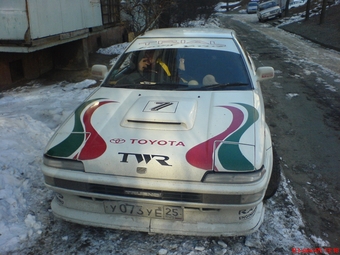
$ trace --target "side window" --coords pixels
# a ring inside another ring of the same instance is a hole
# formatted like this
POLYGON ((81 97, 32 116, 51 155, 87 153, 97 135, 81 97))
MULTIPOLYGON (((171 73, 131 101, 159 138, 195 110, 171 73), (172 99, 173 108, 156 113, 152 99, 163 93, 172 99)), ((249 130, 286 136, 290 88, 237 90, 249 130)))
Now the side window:
MULTIPOLYGON (((209 75, 214 77, 216 82, 221 84, 238 83, 249 83, 249 76, 245 66, 244 60, 240 54, 226 51, 206 50, 186 49, 181 57, 185 58, 185 75, 188 77, 187 80, 194 80, 198 82, 198 84, 204 84, 204 78, 209 75)), ((252 62, 248 59, 250 67, 252 62)))
POLYGON ((120 22, 120 1, 116 0, 102 0, 100 1, 101 5, 102 17, 102 21, 104 25, 109 24, 116 24, 120 22))
POLYGON ((125 59, 120 67, 120 69, 122 69, 130 65, 132 56, 132 54, 128 54, 130 55, 125 59))

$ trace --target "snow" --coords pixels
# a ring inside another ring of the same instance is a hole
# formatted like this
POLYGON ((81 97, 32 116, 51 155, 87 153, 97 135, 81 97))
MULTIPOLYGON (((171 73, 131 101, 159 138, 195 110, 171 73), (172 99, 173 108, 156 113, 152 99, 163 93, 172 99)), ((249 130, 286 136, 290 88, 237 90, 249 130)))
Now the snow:
MULTIPOLYGON (((50 202, 54 194, 44 186, 43 177, 41 170, 42 157, 46 144, 56 129, 79 104, 95 89, 90 86, 97 83, 93 80, 87 80, 77 83, 63 82, 51 85, 45 85, 36 80, 26 86, 7 91, 0 94, 0 193, 0 254, 17 252, 35 245, 40 236, 44 234, 50 223, 51 213, 50 202)), ((286 254, 290 253, 292 247, 303 248, 312 247, 310 240, 303 231, 304 224, 300 213, 293 201, 294 192, 284 177, 282 176, 283 181, 275 197, 266 202, 266 210, 264 222, 258 231, 242 239, 238 238, 210 240, 199 238, 187 238, 158 235, 152 236, 144 236, 137 233, 126 235, 126 232, 104 232, 108 235, 103 240, 108 240, 116 247, 123 246, 120 234, 131 241, 120 249, 128 254, 138 254, 138 252, 131 252, 134 248, 133 244, 137 243, 140 249, 148 249, 154 254, 214 254, 216 250, 220 254, 231 254, 235 251, 239 254, 259 254, 267 250, 272 254, 282 251, 286 254), (159 246, 151 245, 147 242, 157 243, 160 239, 167 244, 162 248, 154 248, 159 246), (138 240, 145 237, 148 241, 138 240)), ((81 234, 81 240, 91 240, 92 252, 100 249, 93 248, 105 246, 102 239, 96 237, 96 231, 89 231, 87 227, 81 234)), ((103 54, 120 54, 128 44, 124 43, 97 51, 103 54)), ((200 21, 191 22, 192 26, 206 26, 210 27, 219 26, 218 21, 212 20, 207 23, 200 21)), ((323 246, 328 244, 318 237, 312 236, 313 241, 323 246)), ((63 234, 58 242, 70 242, 71 236, 63 234)), ((62 224, 56 224, 55 232, 62 231, 62 224)), ((55 254, 60 253, 56 244, 55 254)), ((288 96, 295 97, 296 93, 288 96)))
MULTIPOLYGON (((218 3, 215 7, 215 11, 218 12, 226 12, 226 8, 228 5, 228 8, 232 9, 239 8, 239 6, 241 3, 241 1, 234 1, 232 2, 222 2, 218 3)), ((245 13, 245 10, 244 11, 245 13)))
POLYGON ((44 187, 42 174, 40 168, 42 161, 42 154, 45 146, 58 125, 74 110, 76 106, 88 96, 92 89, 85 89, 96 81, 86 80, 76 84, 63 83, 47 86, 33 82, 32 85, 15 89, 0 95, 0 152, 0 221, 0 254, 14 249, 30 241, 34 242, 34 238, 41 234, 47 223, 42 221, 41 214, 47 212, 40 212, 42 203, 52 196, 51 192, 44 187))
POLYGON ((286 96, 287 99, 290 100, 295 97, 299 96, 299 94, 297 93, 287 93, 286 96))
POLYGON ((106 55, 122 54, 120 53, 130 44, 126 42, 127 43, 123 43, 115 45, 112 47, 105 48, 101 48, 96 52, 98 53, 106 55))

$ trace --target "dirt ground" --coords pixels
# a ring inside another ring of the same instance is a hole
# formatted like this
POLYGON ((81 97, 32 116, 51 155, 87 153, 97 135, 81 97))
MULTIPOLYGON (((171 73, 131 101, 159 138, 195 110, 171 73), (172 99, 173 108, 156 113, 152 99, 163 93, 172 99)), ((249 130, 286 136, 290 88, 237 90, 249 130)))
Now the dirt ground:
MULTIPOLYGON (((263 23, 258 22, 256 15, 240 15, 236 12, 229 21, 226 14, 222 22, 226 27, 234 29, 250 54, 253 58, 256 66, 272 66, 277 71, 275 80, 264 84, 262 88, 265 102, 267 122, 271 130, 273 142, 280 158, 284 174, 295 193, 296 202, 303 217, 306 234, 313 239, 320 238, 328 241, 330 247, 338 247, 339 241, 340 208, 338 203, 339 199, 339 144, 340 104, 338 76, 340 71, 338 63, 339 52, 309 42, 296 36, 290 36, 283 30, 269 25, 277 26, 281 24, 278 19, 263 23), (335 89, 328 90, 326 84, 335 89), (329 73, 323 70, 333 70, 329 73), (293 100, 290 96, 296 96, 293 100)), ((303 26, 302 22, 289 25, 293 28, 297 29, 302 27, 300 36, 307 37, 319 32, 312 31, 313 27, 322 30, 322 26, 314 25, 315 20, 311 20, 303 26)), ((335 41, 333 34, 327 34, 330 42, 336 45, 340 40, 335 41)), ((315 243, 315 248, 319 245, 315 243)))
MULTIPOLYGON (((335 50, 340 51, 340 24, 339 20, 340 8, 340 4, 331 7, 327 9, 325 19, 323 24, 320 24, 320 15, 311 16, 308 21, 304 21, 292 23, 288 25, 282 26, 280 27, 287 31, 301 36, 309 40, 320 44, 324 46, 335 50)), ((303 12, 305 7, 305 6, 290 10, 290 16, 295 13, 303 12)))

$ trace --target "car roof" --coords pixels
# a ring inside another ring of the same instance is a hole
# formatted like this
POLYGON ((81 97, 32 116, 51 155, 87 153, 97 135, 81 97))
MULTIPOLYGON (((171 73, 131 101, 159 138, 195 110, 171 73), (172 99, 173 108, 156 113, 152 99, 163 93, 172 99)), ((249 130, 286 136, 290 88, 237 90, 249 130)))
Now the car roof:
POLYGON ((236 35, 235 31, 230 29, 216 28, 165 28, 161 29, 157 29, 145 32, 145 33, 139 36, 139 38, 153 38, 157 37, 166 38, 217 38, 231 39, 236 37, 236 35))
POLYGON ((269 3, 275 3, 276 5, 276 1, 272 0, 268 0, 270 1, 266 1, 259 4, 261 5, 265 5, 269 3))

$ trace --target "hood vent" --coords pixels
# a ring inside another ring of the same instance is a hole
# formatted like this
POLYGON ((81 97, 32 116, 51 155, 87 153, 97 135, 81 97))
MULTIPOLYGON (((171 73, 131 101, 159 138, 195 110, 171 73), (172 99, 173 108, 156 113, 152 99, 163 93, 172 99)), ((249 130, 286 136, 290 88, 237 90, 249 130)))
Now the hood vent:
POLYGON ((197 101, 192 99, 174 98, 160 99, 152 97, 141 97, 131 106, 120 125, 124 127, 145 129, 164 130, 190 130, 194 125, 197 108, 197 101))
POLYGON ((128 122, 138 123, 143 124, 154 124, 169 125, 181 125, 181 123, 179 122, 167 122, 153 121, 149 121, 133 120, 128 120, 128 122))

